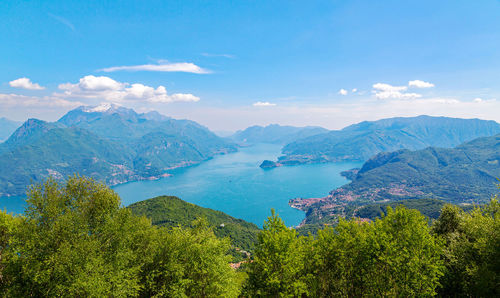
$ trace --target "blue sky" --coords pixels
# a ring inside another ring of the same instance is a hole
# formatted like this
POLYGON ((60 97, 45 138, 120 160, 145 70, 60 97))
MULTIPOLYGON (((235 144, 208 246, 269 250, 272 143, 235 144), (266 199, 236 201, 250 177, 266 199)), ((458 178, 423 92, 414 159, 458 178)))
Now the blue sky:
POLYGON ((30 117, 54 120, 79 104, 94 105, 104 102, 112 102, 143 111, 154 109, 170 116, 195 120, 215 130, 235 130, 254 124, 320 125, 329 128, 339 128, 355 122, 394 116, 410 116, 425 114, 500 120, 500 50, 500 1, 421 1, 4 1, 0 4, 0 115, 20 121, 30 117))

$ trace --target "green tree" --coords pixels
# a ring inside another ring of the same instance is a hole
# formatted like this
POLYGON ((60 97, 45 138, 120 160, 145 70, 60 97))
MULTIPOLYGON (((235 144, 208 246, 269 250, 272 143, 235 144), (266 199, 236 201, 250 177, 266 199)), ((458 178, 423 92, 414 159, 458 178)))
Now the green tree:
POLYGON ((253 261, 248 265, 248 280, 245 289, 245 294, 251 296, 274 297, 285 297, 307 295, 308 291, 307 286, 307 279, 310 278, 307 274, 304 260, 307 247, 305 237, 298 237, 295 229, 289 229, 272 209, 272 215, 265 221, 263 230, 259 233, 253 261))
POLYGON ((381 219, 376 220, 374 224, 374 236, 371 244, 376 254, 376 270, 373 275, 374 290, 382 295, 407 296, 430 296, 436 294, 435 290, 439 284, 439 279, 442 275, 444 269, 440 257, 443 249, 441 241, 432 235, 427 219, 417 210, 410 210, 403 207, 397 207, 395 211, 388 207, 386 215, 381 219))
POLYGON ((439 293, 446 296, 461 296, 496 297, 500 296, 500 205, 495 197, 490 203, 482 207, 476 207, 472 212, 464 212, 458 208, 451 206, 446 206, 443 210, 440 217, 434 224, 433 228, 436 234, 442 236, 447 244, 443 256, 446 266, 446 273, 441 280, 442 286, 439 293))
POLYGON ((417 211, 399 207, 394 210, 389 207, 386 215, 372 223, 365 223, 359 222, 354 219, 349 221, 341 220, 336 228, 327 228, 318 232, 318 237, 314 247, 316 265, 315 270, 316 281, 314 285, 316 296, 322 297, 341 296, 433 296, 443 269, 440 258, 442 249, 441 242, 432 236, 426 218, 417 211))
POLYGON ((7 264, 15 257, 11 250, 12 235, 17 226, 19 221, 11 215, 3 211, 0 211, 0 293, 6 291, 8 284, 9 286, 10 280, 8 273, 7 275, 6 268, 7 264))
POLYGON ((92 297, 115 296, 120 297, 136 295, 140 288, 138 274, 144 261, 151 253, 154 234, 149 219, 133 216, 129 210, 120 207, 120 197, 104 185, 87 178, 71 177, 64 186, 59 186, 55 180, 49 179, 42 185, 36 185, 29 190, 27 201, 27 208, 19 226, 12 235, 11 248, 17 257, 10 262, 7 269, 12 280, 8 288, 8 296, 36 296, 40 297, 73 296, 85 296, 92 297))
POLYGON ((373 234, 373 226, 366 223, 359 223, 353 220, 347 221, 341 218, 335 229, 326 226, 325 229, 318 231, 318 237, 314 244, 314 265, 316 279, 314 284, 315 292, 318 297, 355 296, 362 296, 369 284, 371 276, 370 271, 375 262, 375 255, 374 251, 370 250, 370 239, 373 234))
POLYGON ((231 247, 229 238, 218 239, 204 220, 197 221, 192 228, 156 228, 149 219, 133 215, 130 209, 121 207, 119 196, 104 185, 87 178, 74 176, 61 186, 52 178, 42 184, 33 186, 28 192, 27 207, 24 216, 16 218, 0 211, 0 287, 2 296, 21 297, 27 296, 46 297, 117 297, 144 296, 195 297, 237 297, 243 280, 229 265, 231 258, 228 252, 231 247))
POLYGON ((229 238, 220 239, 216 237, 206 220, 196 220, 192 229, 179 227, 168 230, 164 228, 159 230, 159 242, 153 257, 150 262, 145 265, 143 272, 144 289, 140 294, 144 297, 237 297, 241 287, 241 282, 238 278, 237 274, 229 265, 231 258, 227 253, 231 247, 229 238))

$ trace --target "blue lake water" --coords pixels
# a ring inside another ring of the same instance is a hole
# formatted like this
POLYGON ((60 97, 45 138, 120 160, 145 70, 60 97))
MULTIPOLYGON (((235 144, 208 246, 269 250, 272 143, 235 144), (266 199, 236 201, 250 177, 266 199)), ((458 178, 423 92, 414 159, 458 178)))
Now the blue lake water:
MULTIPOLYGON (((261 226, 266 218, 270 215, 270 209, 274 208, 288 226, 294 226, 300 223, 304 216, 304 212, 288 207, 288 200, 297 197, 318 197, 327 195, 330 190, 347 183, 346 179, 340 176, 341 171, 361 166, 359 163, 338 163, 292 166, 263 170, 259 166, 264 159, 275 160, 280 155, 281 145, 260 144, 251 147, 241 148, 239 152, 219 156, 195 166, 174 170, 170 172, 173 176, 153 181, 146 181, 132 182, 112 187, 120 195, 125 206, 135 202, 162 195, 175 195, 186 201, 202 206, 222 211, 234 217, 241 218, 261 226)), ((19 196, 9 198, 0 198, 0 207, 16 213, 21 213, 25 205, 19 196)))
POLYGON ((133 182, 114 187, 115 191, 121 196, 125 205, 138 201, 160 195, 174 195, 194 204, 222 211, 232 216, 249 221, 261 226, 266 218, 270 215, 270 209, 274 208, 288 226, 298 225, 305 216, 304 212, 288 207, 288 200, 297 197, 317 197, 327 195, 329 191, 348 182, 338 174, 344 170, 359 166, 359 163, 340 163, 322 164, 282 167, 263 170, 259 166, 264 159, 275 160, 280 154, 281 146, 265 144, 260 144, 250 147, 242 148, 236 153, 216 157, 199 165, 177 170, 172 172, 173 176, 154 181, 147 181, 133 182))

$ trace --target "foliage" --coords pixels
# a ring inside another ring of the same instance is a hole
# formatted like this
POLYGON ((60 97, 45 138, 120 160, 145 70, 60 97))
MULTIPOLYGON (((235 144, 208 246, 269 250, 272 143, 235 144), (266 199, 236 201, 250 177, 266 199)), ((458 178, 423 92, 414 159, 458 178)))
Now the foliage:
POLYGON ((202 295, 209 296, 236 296, 238 292, 237 282, 242 282, 229 265, 229 239, 218 239, 205 224, 199 223, 192 229, 177 228, 173 230, 152 226, 149 219, 134 215, 129 209, 120 207, 120 198, 109 188, 88 178, 72 177, 61 187, 53 178, 31 188, 27 201, 28 206, 23 217, 15 218, 0 212, 1 270, 1 288, 3 296, 71 297, 140 296, 149 296, 153 294, 172 293, 178 296, 202 295))
POLYGON ((120 198, 106 187, 89 179, 74 177, 69 179, 65 186, 61 187, 52 179, 31 189, 27 201, 28 206, 24 216, 15 233, 12 246, 17 257, 10 261, 8 271, 13 279, 7 293, 14 296, 125 296, 136 295, 141 287, 135 277, 140 271, 143 257, 148 256, 151 249, 152 231, 150 224, 146 219, 132 216, 129 210, 120 208, 120 198))
MULTIPOLYGON (((354 209, 352 216, 360 218, 366 218, 371 220, 375 220, 378 216, 379 217, 383 214, 387 213, 387 209, 390 207, 394 209, 398 206, 403 206, 409 209, 413 209, 417 210, 430 219, 436 219, 440 216, 442 208, 447 204, 444 201, 435 199, 424 199, 416 199, 402 200, 386 203, 369 204, 358 208, 354 213, 354 209)), ((460 207, 456 207, 466 210, 470 210, 473 206, 464 206, 460 207)))
POLYGON ((431 235, 426 219, 417 211, 399 207, 394 211, 389 207, 386 215, 372 223, 362 223, 355 220, 346 221, 342 219, 335 228, 326 228, 318 232, 318 237, 314 247, 315 257, 316 294, 320 297, 343 296, 358 297, 365 296, 369 297, 378 296, 428 296, 433 295, 438 284, 438 279, 442 274, 443 269, 440 262, 441 244, 431 235))
POLYGON ((248 280, 245 290, 245 294, 252 297, 258 296, 261 297, 287 297, 292 296, 296 297, 308 294, 307 283, 308 276, 305 266, 305 257, 307 246, 304 237, 298 238, 295 230, 287 228, 281 218, 276 215, 274 210, 272 210, 272 215, 265 221, 263 231, 259 233, 257 246, 255 250, 254 259, 248 266, 248 280))
POLYGON ((107 187, 88 178, 72 177, 62 186, 52 179, 30 189, 27 202, 28 206, 23 216, 14 216, 0 211, 0 294, 4 297, 111 297, 311 297, 359 297, 405 296, 416 297, 440 295, 444 296, 495 297, 500 295, 500 204, 496 198, 486 205, 467 211, 452 205, 445 205, 438 219, 430 227, 427 218, 418 211, 398 205, 395 210, 386 205, 386 214, 367 223, 355 218, 347 220, 341 218, 335 227, 327 226, 317 232, 317 236, 299 236, 296 230, 288 228, 273 210, 258 235, 252 260, 247 259, 240 270, 231 269, 230 239, 217 237, 210 220, 223 218, 226 222, 234 219, 205 208, 196 208, 174 197, 159 197, 128 208, 121 207, 119 197, 107 187), (168 205, 181 210, 170 220, 158 210, 168 210, 168 205), (138 214, 147 213, 164 226, 150 224, 151 220, 138 214), (188 220, 199 213, 209 215, 188 224, 188 220))
POLYGON ((500 204, 496 198, 483 207, 477 207, 471 212, 465 212, 454 206, 448 205, 444 207, 441 215, 433 227, 436 234, 442 236, 447 244, 443 257, 446 265, 446 273, 442 280, 442 287, 439 293, 445 296, 499 297, 500 293, 500 204))
POLYGON ((213 229, 215 234, 220 238, 229 237, 233 245, 241 249, 248 251, 252 251, 256 242, 259 229, 256 225, 230 216, 222 212, 198 206, 184 201, 174 196, 161 196, 150 199, 134 203, 128 206, 133 213, 140 216, 145 216, 151 219, 153 224, 166 227, 192 227, 193 221, 200 218, 204 218, 213 229))
POLYGON ((232 258, 226 254, 230 247, 229 239, 219 240, 214 234, 206 221, 195 221, 194 228, 190 229, 174 228, 168 232, 164 229, 160 230, 159 244, 152 260, 146 264, 143 271, 145 288, 140 295, 144 297, 234 297, 238 296, 241 285, 236 276, 236 272, 227 265, 232 258))

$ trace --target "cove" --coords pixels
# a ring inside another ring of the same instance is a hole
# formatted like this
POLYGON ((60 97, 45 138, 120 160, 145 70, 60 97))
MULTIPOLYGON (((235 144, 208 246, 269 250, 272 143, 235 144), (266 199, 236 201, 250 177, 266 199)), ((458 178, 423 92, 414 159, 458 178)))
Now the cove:
POLYGON ((268 215, 273 207, 288 226, 297 226, 305 216, 304 212, 292 208, 288 206, 289 199, 300 197, 319 197, 327 195, 329 191, 348 182, 344 177, 340 176, 340 172, 349 169, 360 166, 360 163, 338 163, 316 164, 281 167, 263 170, 259 166, 264 159, 275 160, 280 154, 281 146, 269 144, 258 144, 250 147, 241 148, 238 152, 219 156, 198 165, 174 170, 170 172, 173 176, 153 181, 145 181, 131 182, 113 187, 116 192, 120 195, 125 206, 135 202, 162 195, 174 195, 186 201, 200 206, 222 211, 234 217, 243 219, 254 223, 261 227, 268 215))

